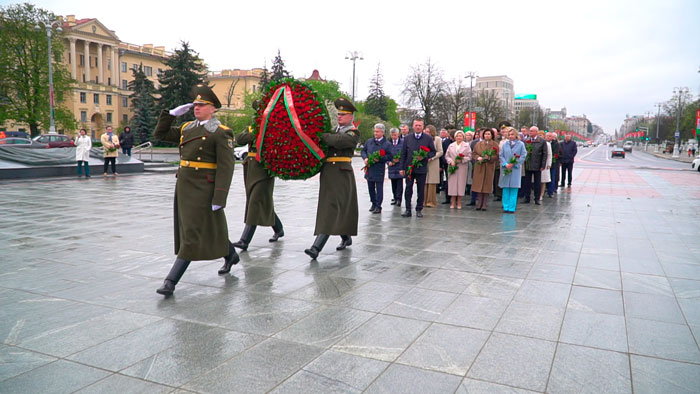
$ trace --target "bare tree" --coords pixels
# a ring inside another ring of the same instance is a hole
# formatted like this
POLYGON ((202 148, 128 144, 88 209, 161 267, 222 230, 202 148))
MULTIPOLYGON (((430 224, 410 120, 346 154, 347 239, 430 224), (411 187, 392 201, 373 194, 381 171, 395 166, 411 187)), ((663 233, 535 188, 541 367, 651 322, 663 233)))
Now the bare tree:
POLYGON ((425 124, 429 124, 434 121, 435 106, 437 105, 444 90, 444 82, 442 78, 442 71, 434 64, 431 62, 429 57, 425 64, 412 67, 411 75, 406 79, 402 95, 409 106, 414 105, 419 105, 423 113, 425 124))
POLYGON ((469 95, 469 89, 467 86, 463 86, 463 78, 456 78, 458 79, 453 79, 445 84, 445 91, 443 96, 441 112, 444 112, 445 116, 445 123, 443 126, 448 124, 459 128, 464 119, 463 117, 467 106, 469 95))
POLYGON ((231 104, 235 89, 236 86, 240 80, 240 78, 238 78, 232 82, 228 89, 226 94, 227 104, 227 108, 231 108, 231 104))
POLYGON ((476 102, 477 106, 484 109, 478 114, 477 118, 478 126, 483 127, 496 127, 499 120, 505 119, 505 108, 501 100, 497 96, 496 91, 492 90, 483 90, 478 93, 476 102))

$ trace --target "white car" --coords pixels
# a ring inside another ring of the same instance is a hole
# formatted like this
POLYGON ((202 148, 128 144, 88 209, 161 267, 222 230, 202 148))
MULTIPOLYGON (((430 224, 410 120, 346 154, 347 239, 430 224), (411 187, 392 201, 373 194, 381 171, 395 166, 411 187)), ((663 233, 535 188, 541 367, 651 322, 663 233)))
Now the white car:
POLYGON ((237 160, 244 160, 248 155, 248 145, 238 147, 234 148, 234 158, 237 160))
POLYGON ((691 165, 691 168, 700 172, 700 155, 698 155, 693 161, 691 165))

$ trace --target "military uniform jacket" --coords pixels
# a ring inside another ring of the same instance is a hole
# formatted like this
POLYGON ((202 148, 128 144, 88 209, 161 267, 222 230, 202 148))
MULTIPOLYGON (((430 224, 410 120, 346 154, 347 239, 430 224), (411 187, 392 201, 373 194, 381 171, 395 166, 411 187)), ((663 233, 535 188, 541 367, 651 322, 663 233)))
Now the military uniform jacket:
POLYGON ((327 146, 326 156, 320 172, 320 185, 315 229, 314 235, 322 234, 333 235, 357 235, 358 221, 358 205, 355 178, 351 162, 331 162, 326 159, 337 157, 353 158, 354 150, 359 142, 359 131, 355 129, 353 125, 348 125, 337 129, 334 133, 323 133, 322 138, 327 146))
POLYGON ((224 208, 212 212, 212 204, 225 208, 234 168, 233 145, 233 132, 220 124, 212 133, 206 128, 219 122, 213 118, 208 122, 217 122, 198 127, 190 121, 179 127, 171 127, 175 117, 162 110, 154 134, 157 140, 179 143, 180 157, 182 161, 192 161, 216 164, 216 169, 185 167, 181 166, 178 170, 174 202, 174 230, 175 252, 179 258, 187 260, 209 260, 227 256, 229 243, 227 225, 224 208))
MULTIPOLYGON (((264 167, 263 163, 257 161, 254 150, 249 148, 249 154, 243 162, 244 172, 244 179, 246 194, 245 214, 244 221, 247 225, 262 226, 273 226, 275 222, 275 216, 273 196, 275 178, 270 175, 264 167)), ((253 134, 247 131, 236 135, 236 142, 239 146, 248 144, 253 148, 255 139, 253 134)))

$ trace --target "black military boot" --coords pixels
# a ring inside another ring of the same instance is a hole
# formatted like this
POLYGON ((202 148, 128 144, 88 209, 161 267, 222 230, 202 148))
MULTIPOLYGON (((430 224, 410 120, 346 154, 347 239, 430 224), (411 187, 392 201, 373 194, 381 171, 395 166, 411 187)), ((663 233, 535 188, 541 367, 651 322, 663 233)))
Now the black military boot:
POLYGON ((410 204, 407 204, 405 212, 400 215, 403 217, 411 217, 412 215, 411 208, 410 204))
POLYGON ((246 251, 253 236, 255 232, 257 226, 251 225, 246 224, 242 234, 240 240, 233 244, 233 246, 242 250, 242 251, 246 251))
POLYGON ((273 236, 269 239, 269 242, 275 242, 280 238, 284 236, 283 226, 279 218, 275 213, 275 223, 272 228, 275 232, 273 236))
POLYGON ((240 261, 240 257, 236 252, 235 248, 233 244, 229 242, 229 254, 225 257, 225 261, 222 267, 218 271, 218 275, 222 275, 230 272, 232 266, 236 264, 240 261))
POLYGON ((329 235, 323 234, 318 234, 311 248, 304 250, 305 254, 309 255, 312 259, 316 259, 320 252, 323 248, 329 238, 329 235))
POLYGON ((179 281, 188 267, 190 263, 190 261, 177 258, 174 263, 168 275, 164 281, 164 285, 155 291, 158 293, 167 296, 169 296, 173 294, 176 285, 179 281))
POLYGON ((338 251, 346 249, 347 246, 351 246, 352 244, 352 240, 351 236, 341 235, 341 242, 336 248, 338 251))

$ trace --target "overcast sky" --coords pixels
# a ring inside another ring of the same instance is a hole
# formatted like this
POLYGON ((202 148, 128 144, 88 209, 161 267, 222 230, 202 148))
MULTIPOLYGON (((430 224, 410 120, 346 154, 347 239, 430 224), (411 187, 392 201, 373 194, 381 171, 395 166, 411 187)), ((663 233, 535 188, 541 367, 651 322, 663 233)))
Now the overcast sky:
MULTIPOLYGON (((96 18, 115 32, 121 40, 129 43, 161 45, 172 51, 182 40, 188 41, 212 70, 261 67, 266 59, 268 67, 279 49, 289 71, 296 77, 307 77, 317 68, 323 78, 337 80, 344 91, 351 92, 352 62, 344 59, 348 51, 360 51, 365 59, 357 62, 356 98, 367 96, 369 80, 380 63, 386 92, 399 101, 403 83, 412 67, 429 58, 443 70, 445 79, 463 78, 469 70, 481 76, 506 75, 514 79, 515 93, 536 93, 542 106, 554 109, 566 107, 569 114, 586 116, 609 133, 618 128, 625 116, 655 111, 654 103, 669 100, 675 86, 687 86, 695 96, 700 92, 700 0, 688 0, 486 1, 324 1, 221 1, 199 2, 49 0, 31 2, 61 15, 75 14, 77 18, 96 18)), ((16 2, 0 0, 3 5, 16 2)))

